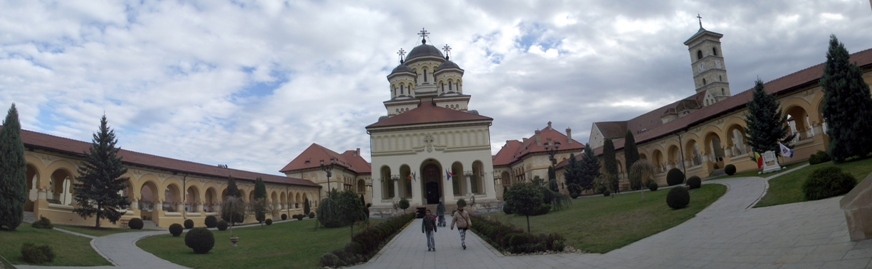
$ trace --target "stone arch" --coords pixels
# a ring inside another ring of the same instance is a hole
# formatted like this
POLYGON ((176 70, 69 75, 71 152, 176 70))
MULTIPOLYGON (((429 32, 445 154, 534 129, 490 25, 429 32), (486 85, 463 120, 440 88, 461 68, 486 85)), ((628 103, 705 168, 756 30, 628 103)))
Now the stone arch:
POLYGON ((284 210, 285 209, 287 208, 288 202, 288 194, 285 192, 281 192, 280 197, 280 209, 284 210))
POLYGON ((395 197, 394 192, 395 191, 391 177, 391 169, 388 165, 383 165, 380 170, 382 190, 382 199, 390 199, 395 197))
POLYGON ((163 211, 168 212, 179 212, 180 210, 179 206, 181 203, 182 198, 180 189, 181 189, 179 185, 173 182, 166 184, 160 195, 163 199, 162 207, 163 211))
POLYGON ((728 127, 726 136, 727 144, 731 153, 731 156, 739 156, 745 154, 749 151, 745 141, 745 134, 744 127, 738 124, 733 124, 728 127))
POLYGON ((697 139, 687 139, 685 143, 684 150, 684 157, 686 161, 689 160, 692 166, 701 165, 702 161, 702 153, 700 148, 696 140, 697 139))
POLYGON ((446 182, 443 177, 445 172, 444 172, 442 164, 437 160, 432 158, 428 158, 420 163, 418 172, 419 180, 419 186, 423 195, 422 200, 422 204, 437 204, 439 200, 444 198, 446 182))
POLYGON ((501 183, 505 186, 511 186, 512 183, 513 185, 513 181, 508 171, 504 171, 501 173, 501 177, 500 177, 502 182, 501 183))
POLYGON ((276 191, 272 191, 270 195, 270 201, 269 203, 273 205, 277 205, 279 201, 278 194, 276 191))
POLYGON ((198 212, 197 206, 201 203, 200 196, 200 192, 199 188, 195 185, 189 185, 185 193, 184 206, 184 210, 187 212, 198 212))
POLYGON ((680 155, 681 151, 677 145, 670 145, 668 150, 667 159, 668 168, 681 168, 682 166, 682 159, 683 159, 680 155))
POLYGON ((704 153, 712 162, 722 162, 725 156, 724 151, 724 146, 718 132, 709 132, 705 134, 704 143, 706 147, 703 147, 704 153))
POLYGON ((453 190, 454 194, 458 196, 462 194, 463 182, 464 172, 462 163, 457 161, 452 164, 451 169, 453 175, 451 180, 454 182, 452 182, 453 190))
POLYGON ((25 175, 27 194, 27 198, 25 202, 24 210, 30 212, 34 212, 34 202, 38 197, 38 193, 40 184, 40 176, 38 168, 32 163, 27 162, 25 168, 26 166, 26 171, 25 175))
POLYGON ((472 169, 473 175, 470 180, 471 184, 471 192, 475 194, 485 194, 484 175, 484 170, 483 161, 477 160, 472 163, 472 169))
POLYGON ((664 172, 666 170, 665 167, 665 161, 663 155, 663 154, 660 149, 656 149, 653 151, 652 158, 652 163, 655 167, 657 172, 660 173, 664 172))
POLYGON ((74 177, 72 173, 65 168, 60 168, 53 171, 49 179, 49 186, 48 199, 50 203, 65 205, 71 205, 73 200, 72 197, 72 189, 74 181, 74 177))
POLYGON ((364 180, 362 179, 358 179, 356 183, 356 192, 359 194, 365 194, 366 192, 366 184, 364 180))
POLYGON ((303 199, 301 193, 299 193, 299 192, 295 194, 294 204, 293 208, 300 208, 302 207, 301 203, 303 203, 303 199))
POLYGON ((215 187, 208 187, 205 192, 204 195, 204 211, 207 212, 213 212, 217 211, 218 207, 219 205, 220 207, 219 199, 217 195, 217 192, 215 187))
POLYGON ((784 110, 788 121, 789 129, 790 133, 796 135, 793 141, 794 143, 803 140, 810 139, 813 135, 813 131, 811 127, 811 118, 808 113, 806 107, 799 105, 793 105, 788 107, 784 110))
POLYGON ((399 193, 398 197, 411 198, 412 193, 411 184, 411 170, 410 166, 406 164, 402 164, 399 169, 399 178, 398 183, 399 189, 399 193))

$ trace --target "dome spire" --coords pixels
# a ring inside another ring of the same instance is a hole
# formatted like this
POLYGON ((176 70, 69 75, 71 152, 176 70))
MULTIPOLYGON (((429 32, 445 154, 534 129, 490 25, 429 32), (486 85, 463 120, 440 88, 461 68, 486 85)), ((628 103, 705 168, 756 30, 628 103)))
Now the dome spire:
POLYGON ((698 14, 697 19, 698 17, 700 29, 704 29, 702 25, 701 20, 702 16, 701 18, 700 14, 698 14))
POLYGON ((441 49, 444 51, 445 55, 445 59, 448 60, 449 60, 449 52, 451 51, 451 47, 447 44, 441 49))
POLYGON ((422 44, 426 44, 426 39, 429 35, 430 33, 423 28, 422 29, 418 34, 418 35, 422 37, 422 44))
POLYGON ((405 52, 402 48, 396 53, 399 55, 400 60, 400 64, 402 64, 404 61, 403 56, 404 58, 405 52))

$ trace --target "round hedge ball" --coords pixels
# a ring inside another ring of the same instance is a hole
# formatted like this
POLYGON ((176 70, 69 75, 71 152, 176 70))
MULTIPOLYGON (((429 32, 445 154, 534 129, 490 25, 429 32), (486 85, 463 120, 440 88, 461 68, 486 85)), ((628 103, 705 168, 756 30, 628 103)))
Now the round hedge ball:
POLYGON ((184 225, 185 229, 190 229, 194 228, 194 224, 193 220, 189 219, 188 219, 184 221, 184 225))
POLYGON ((670 186, 678 185, 684 182, 685 177, 684 173, 680 170, 676 168, 671 168, 667 173, 667 184, 670 186))
POLYGON ((215 228, 217 225, 217 218, 214 216, 210 215, 205 218, 204 223, 207 228, 215 228))
POLYGON ((139 218, 134 218, 130 220, 129 219, 128 226, 132 229, 134 229, 141 230, 144 226, 143 220, 139 218))
POLYGON ((725 166, 724 172, 728 175, 733 175, 736 173, 736 169, 735 165, 731 164, 729 164, 725 166))
POLYGON ((190 230, 186 235, 185 239, 185 243, 189 248, 193 249, 196 254, 203 254, 207 253, 214 247, 215 241, 214 237, 211 231, 203 227, 199 227, 190 230))
POLYGON ((652 181, 648 181, 648 185, 647 186, 650 191, 657 191, 659 187, 659 186, 655 181, 651 180, 652 181))
POLYGON ((667 204, 670 208, 677 209, 681 209, 686 207, 689 203, 690 197, 689 193, 687 189, 681 186, 672 189, 668 192, 667 197, 667 204))
POLYGON ((174 237, 178 237, 183 231, 183 226, 177 223, 175 223, 171 225, 170 224, 169 231, 174 237))
POLYGON ((697 176, 693 176, 689 178, 688 177, 687 184, 689 188, 690 189, 697 189, 701 187, 701 179, 697 176))
POLYGON ((217 227, 218 230, 222 231, 227 230, 228 226, 228 223, 224 220, 219 220, 216 227, 217 227))
POLYGON ((265 224, 267 225, 271 225, 273 222, 271 218, 269 218, 265 220, 265 224))

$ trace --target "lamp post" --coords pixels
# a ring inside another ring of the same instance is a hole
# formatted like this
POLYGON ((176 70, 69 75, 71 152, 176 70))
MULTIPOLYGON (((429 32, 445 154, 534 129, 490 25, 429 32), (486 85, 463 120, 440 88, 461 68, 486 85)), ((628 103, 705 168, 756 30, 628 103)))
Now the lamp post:
POLYGON ((546 152, 549 156, 549 160, 551 161, 552 165, 552 167, 556 166, 556 160, 554 156, 555 156, 558 151, 561 144, 560 142, 549 140, 549 141, 545 143, 545 148, 546 152))
POLYGON ((328 191, 327 189, 328 195, 331 190, 330 178, 332 174, 332 172, 335 162, 335 158, 331 157, 329 165, 325 164, 323 158, 320 162, 320 166, 321 170, 325 171, 327 176, 328 186, 328 191))

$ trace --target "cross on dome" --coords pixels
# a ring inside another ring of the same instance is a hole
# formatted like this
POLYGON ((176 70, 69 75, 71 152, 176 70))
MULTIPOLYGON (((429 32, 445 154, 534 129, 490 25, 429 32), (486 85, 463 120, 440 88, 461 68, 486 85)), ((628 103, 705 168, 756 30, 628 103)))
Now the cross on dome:
POLYGON ((399 55, 400 59, 400 63, 403 63, 404 61, 403 56, 404 58, 405 53, 404 49, 401 48, 397 53, 399 55))
POLYGON ((423 28, 422 29, 418 34, 421 38, 422 36, 422 43, 425 44, 426 44, 426 39, 429 35, 430 33, 423 28))
POLYGON ((442 50, 443 50, 445 54, 445 58, 448 59, 449 57, 449 52, 451 51, 451 47, 447 44, 444 46, 443 46, 442 50))
POLYGON ((699 13, 697 17, 699 21, 700 30, 701 29, 703 29, 701 22, 701 18, 702 18, 699 13))

